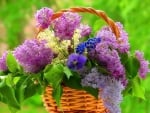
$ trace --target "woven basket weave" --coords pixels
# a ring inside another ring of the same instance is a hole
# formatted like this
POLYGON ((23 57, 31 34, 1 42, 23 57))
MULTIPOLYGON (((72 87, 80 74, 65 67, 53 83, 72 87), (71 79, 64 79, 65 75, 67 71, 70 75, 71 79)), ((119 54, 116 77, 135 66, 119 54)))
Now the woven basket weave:
MULTIPOLYGON (((104 107, 103 102, 103 100, 99 98, 98 100, 96 99, 92 96, 84 91, 72 89, 68 87, 63 87, 63 95, 61 99, 61 109, 57 107, 56 103, 54 100, 52 96, 52 89, 51 87, 47 87, 44 94, 43 95, 43 99, 44 105, 48 112, 51 113, 108 113, 108 110, 104 107)), ((88 8, 78 7, 76 8, 71 8, 67 10, 61 10, 60 12, 53 14, 52 18, 53 20, 61 16, 63 13, 64 12, 70 11, 71 12, 86 12, 97 15, 98 16, 102 18, 110 27, 113 32, 116 36, 117 39, 120 35, 118 27, 114 24, 116 23, 106 15, 105 12, 104 12, 100 10, 96 10, 92 8, 88 8)), ((43 29, 39 29, 39 33, 41 30, 43 29)))

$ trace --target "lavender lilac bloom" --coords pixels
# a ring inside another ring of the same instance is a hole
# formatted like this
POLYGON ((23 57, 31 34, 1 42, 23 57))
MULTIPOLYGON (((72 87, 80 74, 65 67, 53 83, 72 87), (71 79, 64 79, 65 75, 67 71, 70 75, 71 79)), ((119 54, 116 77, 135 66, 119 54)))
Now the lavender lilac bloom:
POLYGON ((51 18, 53 14, 53 10, 49 8, 45 7, 37 11, 36 15, 35 13, 35 18, 38 24, 36 25, 39 27, 44 28, 42 29, 48 28, 51 23, 51 18))
POLYGON ((144 59, 144 56, 142 52, 138 51, 136 51, 135 54, 136 57, 140 63, 140 67, 138 72, 141 78, 145 78, 147 73, 150 72, 149 66, 149 62, 144 59))
MULTIPOLYGON (((100 97, 103 99, 105 107, 108 108, 109 112, 110 113, 121 113, 120 104, 123 98, 123 95, 121 93, 124 89, 124 87, 121 83, 121 81, 119 81, 109 76, 107 77, 105 77, 105 86, 100 93, 100 97)), ((100 89, 102 88, 100 87, 99 87, 100 89)))
POLYGON ((54 31, 56 36, 61 40, 71 40, 73 36, 74 32, 74 31, 80 24, 81 17, 76 13, 66 12, 62 15, 62 16, 56 19, 55 19, 53 23, 54 23, 54 31))
POLYGON ((7 68, 6 62, 7 52, 5 52, 0 59, 0 69, 1 71, 5 71, 8 70, 8 66, 7 68))
POLYGON ((81 37, 89 36, 91 32, 91 28, 87 25, 80 24, 79 28, 78 29, 82 32, 80 33, 81 37))
POLYGON ((53 58, 53 53, 51 49, 46 47, 46 45, 45 47, 46 41, 42 40, 43 41, 39 41, 35 39, 31 40, 27 40, 21 45, 15 49, 14 54, 14 55, 20 64, 22 65, 26 72, 35 73, 36 73, 42 70, 47 64, 51 63, 51 62, 53 58))
POLYGON ((127 53, 128 52, 130 47, 128 41, 128 34, 125 32, 121 23, 117 22, 116 25, 118 26, 120 33, 120 37, 119 37, 117 41, 116 38, 116 37, 110 28, 111 27, 104 27, 97 33, 97 37, 101 37, 102 43, 103 41, 105 42, 111 47, 114 49, 118 49, 119 51, 119 52, 123 53, 127 53))
POLYGON ((84 56, 79 54, 73 53, 70 55, 69 56, 67 61, 67 65, 70 69, 74 70, 78 70, 82 68, 83 68, 84 64, 85 65, 87 58, 84 56))
POLYGON ((87 73, 89 74, 83 75, 85 76, 82 80, 81 82, 82 86, 89 86, 94 88, 98 88, 102 90, 101 91, 99 95, 100 95, 100 98, 102 98, 104 102, 105 107, 109 109, 109 113, 121 113, 120 107, 119 105, 122 100, 122 95, 121 93, 124 88, 120 81, 119 81, 115 79, 110 76, 108 76, 104 75, 99 72, 98 72, 96 68, 92 68, 91 72, 87 73))

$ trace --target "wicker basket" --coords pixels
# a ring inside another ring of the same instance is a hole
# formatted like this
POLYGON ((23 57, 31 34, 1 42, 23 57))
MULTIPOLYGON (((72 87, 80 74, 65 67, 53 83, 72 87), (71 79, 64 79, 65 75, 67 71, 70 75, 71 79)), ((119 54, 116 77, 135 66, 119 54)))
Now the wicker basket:
MULTIPOLYGON (((43 100, 45 108, 46 108, 49 113, 108 113, 108 110, 104 107, 102 99, 98 98, 100 99, 97 100, 92 96, 84 91, 77 90, 66 87, 63 87, 63 95, 61 99, 61 108, 62 110, 59 109, 56 104, 52 96, 52 89, 51 87, 47 87, 45 92, 43 96, 43 100)), ((115 24, 113 20, 108 17, 104 12, 100 10, 96 10, 92 8, 86 8, 79 7, 75 8, 71 8, 67 10, 62 10, 59 12, 54 14, 52 17, 53 20, 59 17, 63 14, 63 12, 71 11, 72 12, 86 12, 97 15, 98 16, 102 18, 110 27, 116 36, 118 38, 120 34, 118 28, 115 24)), ((43 29, 39 29, 39 33, 41 30, 43 29)))
POLYGON ((51 87, 47 87, 44 95, 43 96, 44 106, 45 106, 47 111, 50 113, 64 113, 62 112, 67 113, 107 113, 107 109, 104 107, 103 102, 101 99, 96 100, 93 96, 89 94, 84 91, 73 89, 72 89, 68 87, 65 87, 63 88, 64 92, 63 90, 63 95, 61 99, 61 104, 62 110, 57 107, 55 102, 52 96, 51 97, 52 93, 52 89, 51 87))

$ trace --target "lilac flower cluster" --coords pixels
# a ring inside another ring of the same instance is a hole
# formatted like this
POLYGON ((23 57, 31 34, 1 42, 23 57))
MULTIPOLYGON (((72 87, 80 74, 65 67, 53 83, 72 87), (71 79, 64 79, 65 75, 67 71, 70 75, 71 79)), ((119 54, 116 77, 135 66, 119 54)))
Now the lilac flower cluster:
POLYGON ((51 63, 51 62, 53 58, 53 53, 51 49, 46 47, 46 45, 45 47, 46 41, 42 40, 44 41, 39 41, 35 39, 31 40, 27 40, 21 45, 15 49, 14 54, 14 55, 20 64, 22 65, 26 72, 36 73, 43 69, 47 64, 51 63))
POLYGON ((124 88, 120 81, 119 81, 115 79, 110 76, 108 76, 104 75, 99 72, 98 72, 96 68, 94 68, 87 74, 83 76, 85 76, 82 80, 81 82, 82 86, 89 86, 94 88, 98 88, 101 89, 100 96, 100 98, 102 98, 104 102, 105 108, 106 106, 109 110, 109 113, 121 113, 120 107, 119 105, 122 100, 122 95, 121 93, 124 88))
POLYGON ((100 64, 101 65, 106 67, 113 77, 114 76, 118 81, 119 79, 124 80, 125 78, 125 69, 123 65, 121 63, 120 58, 118 54, 117 50, 113 49, 110 49, 108 44, 106 43, 108 42, 102 42, 98 44, 97 45, 95 51, 96 49, 96 58, 97 60, 100 64))
MULTIPOLYGON (((117 79, 112 78, 109 76, 102 79, 105 79, 105 85, 101 92, 100 93, 100 97, 103 99, 105 107, 109 109, 109 113, 121 113, 120 104, 123 98, 123 95, 121 94, 124 89, 124 88, 120 81, 116 80, 117 79)), ((101 90, 101 87, 100 88, 101 90)))
POLYGON ((79 28, 78 29, 82 32, 80 33, 81 37, 89 36, 91 32, 91 28, 87 25, 80 24, 79 28))
POLYGON ((6 71, 8 68, 6 64, 6 62, 7 52, 5 52, 0 59, 0 70, 2 71, 6 71))
POLYGON ((79 54, 73 53, 70 55, 69 56, 67 61, 67 65, 70 69, 75 70, 77 70, 83 68, 84 64, 85 65, 87 58, 84 56, 79 54))
POLYGON ((123 30, 123 28, 122 24, 118 22, 118 23, 115 24, 118 26, 120 33, 120 37, 119 37, 117 41, 116 38, 116 37, 110 28, 111 27, 104 27, 97 33, 97 37, 101 37, 102 42, 106 42, 110 47, 114 49, 118 49, 119 51, 119 52, 123 53, 127 53, 128 52, 130 47, 128 41, 128 37, 127 33, 123 30))
POLYGON ((61 40, 71 40, 73 36, 74 32, 74 31, 80 24, 81 17, 76 13, 66 12, 62 15, 62 16, 53 21, 54 25, 54 31, 56 36, 61 40))
POLYGON ((149 66, 149 62, 144 59, 144 56, 142 52, 138 51, 136 51, 135 54, 136 58, 139 60, 140 64, 140 68, 138 72, 141 78, 145 78, 147 73, 150 72, 149 66))
POLYGON ((53 10, 49 8, 45 7, 37 11, 36 15, 35 13, 35 18, 37 22, 37 26, 43 28, 43 29, 48 28, 51 23, 51 18, 53 14, 53 10))

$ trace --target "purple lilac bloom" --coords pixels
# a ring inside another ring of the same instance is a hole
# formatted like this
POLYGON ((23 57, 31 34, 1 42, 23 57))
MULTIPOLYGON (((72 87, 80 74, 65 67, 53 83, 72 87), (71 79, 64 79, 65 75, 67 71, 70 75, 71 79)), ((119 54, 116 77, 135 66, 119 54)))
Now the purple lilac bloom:
POLYGON ((8 66, 7 68, 6 62, 7 52, 5 52, 0 59, 0 69, 1 71, 5 71, 8 70, 8 66))
POLYGON ((100 85, 102 87, 105 83, 104 84, 105 80, 103 78, 104 74, 103 76, 100 72, 98 72, 96 68, 92 68, 90 72, 89 70, 87 74, 87 69, 85 72, 83 71, 85 73, 79 73, 82 75, 80 76, 84 78, 81 80, 82 87, 83 86, 89 86, 95 88, 99 88, 100 85))
POLYGON ((96 68, 92 68, 91 72, 87 73, 89 74, 84 75, 84 77, 81 81, 82 86, 89 86, 95 88, 99 88, 101 91, 99 95, 101 99, 102 98, 103 99, 105 107, 109 109, 109 113, 121 113, 120 107, 119 105, 122 100, 122 95, 121 93, 124 88, 122 84, 120 83, 122 82, 115 79, 110 76, 108 76, 104 75, 99 72, 98 72, 96 68))
POLYGON ((84 56, 79 54, 73 53, 70 55, 69 56, 67 61, 67 65, 70 69, 74 70, 78 70, 82 68, 83 68, 84 64, 85 65, 87 58, 84 56))
POLYGON ((144 58, 144 56, 142 52, 138 51, 136 51, 135 54, 136 57, 140 63, 140 67, 138 72, 141 78, 145 78, 147 73, 150 72, 149 65, 149 61, 146 61, 144 58))
POLYGON ((51 62, 53 58, 53 53, 51 49, 45 46, 46 42, 47 41, 41 40, 43 41, 39 41, 35 39, 31 40, 27 40, 21 45, 15 49, 14 54, 14 55, 20 64, 22 65, 26 72, 36 73, 42 70, 47 64, 51 63, 51 62))
POLYGON ((80 35, 81 33, 81 37, 89 36, 91 32, 91 27, 90 27, 87 25, 80 24, 79 29, 81 31, 80 35))
POLYGON ((69 12, 65 12, 62 16, 56 19, 55 19, 53 23, 54 23, 54 31, 56 36, 61 40, 71 40, 73 36, 74 32, 74 31, 80 24, 81 17, 76 13, 69 12))
POLYGON ((122 64, 121 63, 120 58, 118 54, 117 50, 113 49, 110 49, 108 44, 105 42, 100 42, 102 43, 98 43, 96 46, 96 50, 95 48, 96 52, 96 56, 95 54, 97 60, 100 64, 101 65, 106 67, 113 77, 115 77, 118 81, 119 79, 124 80, 125 78, 125 70, 122 64))
POLYGON ((41 9, 36 12, 35 17, 35 18, 37 22, 37 26, 43 28, 43 29, 48 28, 51 22, 51 18, 53 14, 53 10, 49 8, 45 7, 41 9))
MULTIPOLYGON (((123 97, 121 93, 123 91, 124 87, 121 83, 121 81, 119 81, 109 76, 108 76, 104 78, 105 80, 105 86, 102 87, 104 87, 100 93, 100 97, 103 99, 105 107, 109 109, 109 113, 121 113, 120 104, 121 100, 122 102, 122 97, 123 97)), ((100 87, 99 87, 100 89, 102 88, 100 87)))
POLYGON ((102 42, 106 42, 108 45, 114 49, 118 49, 119 51, 119 52, 123 53, 127 53, 128 52, 130 47, 128 41, 128 34, 125 32, 121 23, 117 22, 116 25, 118 26, 120 33, 120 37, 119 37, 117 41, 116 38, 116 37, 110 28, 111 27, 104 27, 97 33, 97 37, 101 37, 102 42))

